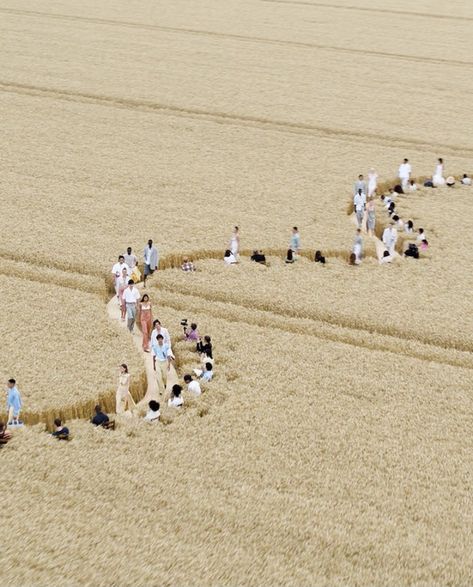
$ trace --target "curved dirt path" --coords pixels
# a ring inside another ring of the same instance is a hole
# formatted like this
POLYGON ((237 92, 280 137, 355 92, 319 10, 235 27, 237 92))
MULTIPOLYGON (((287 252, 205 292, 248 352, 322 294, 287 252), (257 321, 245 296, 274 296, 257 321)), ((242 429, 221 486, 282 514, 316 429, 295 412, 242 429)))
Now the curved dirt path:
MULTIPOLYGON (((153 367, 153 362, 151 353, 147 353, 142 350, 142 333, 135 324, 134 332, 130 334, 137 349, 143 356, 147 380, 147 390, 145 396, 137 403, 137 407, 143 407, 152 399, 161 402, 170 391, 173 385, 178 382, 178 376, 174 366, 171 365, 167 383, 166 389, 159 385, 156 373, 153 367)), ((121 320, 121 314, 119 305, 115 294, 107 304, 107 313, 110 319, 123 329, 127 329, 126 322, 121 320)))

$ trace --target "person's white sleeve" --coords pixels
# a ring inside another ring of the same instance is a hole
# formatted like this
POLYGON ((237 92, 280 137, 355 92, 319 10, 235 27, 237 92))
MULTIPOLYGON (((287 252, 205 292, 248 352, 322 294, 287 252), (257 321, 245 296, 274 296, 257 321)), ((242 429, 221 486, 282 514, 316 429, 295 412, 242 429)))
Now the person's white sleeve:
POLYGON ((173 355, 171 347, 169 347, 167 351, 167 357, 173 359, 175 359, 174 355, 173 355))

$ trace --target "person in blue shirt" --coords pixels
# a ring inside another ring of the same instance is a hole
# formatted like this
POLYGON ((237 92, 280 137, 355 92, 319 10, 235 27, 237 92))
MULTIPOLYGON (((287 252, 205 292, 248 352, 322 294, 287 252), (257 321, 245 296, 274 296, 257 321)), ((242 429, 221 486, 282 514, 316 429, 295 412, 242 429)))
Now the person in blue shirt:
POLYGON ((152 347, 153 367, 157 374, 158 386, 159 384, 161 390, 166 389, 168 376, 172 362, 174 359, 170 345, 165 342, 162 334, 158 334, 154 342, 152 338, 152 347), (159 365, 159 369, 157 369, 157 364, 159 365))
POLYGON ((205 364, 205 368, 201 376, 201 379, 207 382, 211 382, 213 375, 213 367, 212 363, 208 362, 206 363, 205 364))
POLYGON ((20 423, 19 416, 22 405, 21 397, 19 392, 16 386, 16 380, 12 378, 8 380, 7 389, 7 403, 8 421, 8 425, 19 425, 20 423))

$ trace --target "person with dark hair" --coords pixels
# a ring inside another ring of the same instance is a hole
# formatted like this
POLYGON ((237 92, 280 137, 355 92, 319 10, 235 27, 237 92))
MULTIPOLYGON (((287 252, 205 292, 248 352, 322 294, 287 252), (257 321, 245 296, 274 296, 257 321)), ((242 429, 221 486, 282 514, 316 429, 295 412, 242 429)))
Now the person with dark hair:
POLYGON ((22 405, 21 395, 16 385, 16 379, 10 378, 7 383, 7 403, 8 425, 19 426, 21 423, 19 416, 22 405))
POLYGON ((213 359, 211 336, 205 335, 203 341, 201 337, 196 346, 196 351, 201 354, 202 360, 209 359, 213 359))
POLYGON ((291 249, 288 249, 286 258, 285 263, 289 264, 294 263, 293 253, 291 249))
POLYGON ((160 417, 160 403, 154 400, 150 400, 148 403, 148 410, 144 418, 145 421, 152 423, 158 422, 160 417))
POLYGON ((353 196, 354 196, 359 193, 359 189, 360 191, 361 189, 362 193, 366 194, 368 193, 366 181, 365 182, 363 174, 359 174, 358 179, 355 183, 354 186, 353 196))
POLYGON ((135 403, 130 392, 130 375, 126 364, 120 364, 119 371, 118 384, 116 394, 116 413, 120 414, 132 409, 135 408, 135 403))
POLYGON ((138 261, 137 257, 133 254, 132 250, 131 246, 127 247, 127 252, 123 255, 125 262, 132 272, 134 272, 133 271, 137 265, 138 261))
POLYGON ((266 262, 266 258, 264 254, 263 254, 261 250, 254 250, 253 253, 250 258, 253 261, 260 264, 265 264, 266 262))
POLYGON ((126 307, 127 322, 127 326, 130 332, 133 332, 137 314, 137 303, 140 298, 140 294, 139 290, 135 287, 134 282, 131 278, 128 282, 128 285, 125 289, 123 293, 123 297, 126 307))
POLYGON ((126 275, 128 278, 131 274, 131 271, 129 267, 126 263, 123 255, 118 256, 118 262, 114 264, 111 271, 114 279, 114 285, 117 297, 118 299, 119 295, 117 280, 122 276, 124 268, 126 271, 126 275))
POLYGON ((209 382, 212 380, 213 376, 213 364, 210 362, 206 362, 204 366, 204 369, 200 377, 204 381, 209 382))
POLYGON ((102 411, 101 405, 96 405, 94 409, 95 413, 91 419, 91 423, 95 426, 100 426, 106 429, 115 429, 115 422, 110 420, 108 415, 102 411))
POLYGON ((393 191, 394 194, 404 194, 404 188, 399 184, 398 184, 394 186, 393 191))
POLYGON ((393 214, 392 219, 392 220, 395 224, 396 227, 402 230, 404 227, 404 223, 402 219, 396 214, 393 214))
POLYGON ((151 347, 157 343, 157 337, 160 333, 163 337, 165 345, 166 343, 171 349, 171 340, 170 335, 168 329, 161 325, 160 319, 155 319, 153 322, 153 330, 151 334, 151 339, 150 341, 151 347))
POLYGON ((138 304, 139 316, 139 320, 141 328, 142 334, 142 348, 144 352, 150 352, 150 339, 152 328, 152 306, 148 294, 144 294, 138 304))
POLYGON ((157 269, 159 261, 159 255, 157 249, 153 244, 152 239, 149 239, 147 245, 143 251, 144 263, 144 287, 146 287, 146 282, 148 276, 153 274, 156 269, 157 269))
POLYGON ((236 258, 230 249, 227 249, 224 254, 224 263, 227 265, 237 264, 238 262, 236 258))
POLYGON ((314 261, 317 263, 325 264, 326 260, 321 251, 319 250, 318 249, 315 253, 315 256, 314 261))
POLYGON ((390 254, 388 250, 384 250, 382 257, 379 261, 380 265, 381 264, 391 263, 393 261, 393 257, 390 254))
POLYGON ((420 243, 426 240, 426 236, 425 232, 423 228, 419 228, 418 231, 417 242, 420 243))
POLYGON ((408 190, 411 192, 417 191, 417 185, 414 179, 411 179, 409 182, 408 190))
POLYGON ((185 340, 189 342, 198 341, 200 340, 200 336, 199 333, 197 329, 197 324, 195 323, 191 323, 189 329, 186 325, 184 329, 185 340))
POLYGON ((193 379, 192 375, 188 374, 187 374, 185 375, 184 376, 184 382, 186 383, 187 387, 187 391, 196 397, 201 395, 201 388, 199 382, 193 379))
POLYGON ((408 159, 404 158, 403 162, 399 168, 398 176, 401 181, 401 190, 403 191, 397 193, 403 193, 407 188, 410 178, 412 171, 412 169, 408 159))
POLYGON ((461 178, 461 183, 464 185, 471 186, 472 184, 472 179, 465 173, 464 172, 462 179, 461 178))
POLYGON ((11 432, 8 430, 4 422, 0 420, 0 446, 6 444, 11 440, 12 436, 11 432))
POLYGON ((152 346, 153 368, 156 373, 158 385, 161 393, 166 389, 169 372, 171 368, 172 361, 174 361, 174 356, 169 345, 165 343, 164 338, 162 334, 158 334, 155 342, 152 346), (156 368, 158 364, 159 369, 156 368))
POLYGON ((407 257, 411 257, 417 259, 419 258, 419 254, 418 247, 415 243, 409 243, 408 245, 408 249, 403 253, 407 257))
POLYGON ((412 234, 413 232, 414 225, 412 220, 408 220, 404 227, 405 232, 408 234, 412 234))
POLYGON ((432 178, 432 182, 435 187, 440 187, 444 186, 446 182, 443 174, 444 172, 444 163, 442 158, 439 158, 438 161, 434 174, 432 178))
POLYGON ((356 254, 352 252, 349 257, 349 265, 354 266, 361 264, 359 263, 361 262, 357 260, 356 254))
POLYGON ((388 212, 391 217, 394 213, 395 209, 396 206, 394 202, 391 202, 388 208, 388 212))
POLYGON ((60 440, 69 440, 69 435, 70 433, 68 428, 62 424, 61 420, 58 418, 54 420, 55 430, 56 431, 52 432, 52 436, 53 436, 60 440))
POLYGON ((363 223, 366 205, 366 196, 360 188, 357 193, 354 197, 353 203, 358 227, 360 229, 363 223))
POLYGON ((171 396, 168 400, 168 406, 178 408, 182 407, 183 403, 183 399, 181 396, 182 388, 179 384, 175 384, 172 388, 171 396))

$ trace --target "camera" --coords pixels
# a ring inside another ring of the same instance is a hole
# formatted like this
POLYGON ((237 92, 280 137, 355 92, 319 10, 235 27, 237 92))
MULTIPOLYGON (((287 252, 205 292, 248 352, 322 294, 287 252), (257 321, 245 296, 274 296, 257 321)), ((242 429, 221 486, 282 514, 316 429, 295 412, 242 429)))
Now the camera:
POLYGON ((182 325, 180 326, 187 327, 188 325, 188 319, 182 319, 180 323, 182 325))

